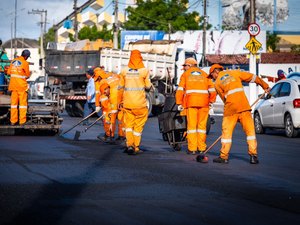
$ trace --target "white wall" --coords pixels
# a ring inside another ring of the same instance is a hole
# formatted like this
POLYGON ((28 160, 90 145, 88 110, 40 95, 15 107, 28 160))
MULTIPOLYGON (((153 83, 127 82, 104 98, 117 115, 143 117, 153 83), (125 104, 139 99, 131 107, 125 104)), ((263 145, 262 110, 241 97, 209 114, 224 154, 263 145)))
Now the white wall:
MULTIPOLYGON (((26 61, 34 63, 34 65, 30 65, 31 77, 27 80, 34 80, 39 76, 45 75, 44 74, 39 68, 39 60, 40 56, 39 53, 39 49, 37 48, 26 48, 27 49, 31 52, 31 54, 30 58, 26 61)), ((7 55, 9 59, 12 59, 14 57, 11 57, 11 51, 13 54, 14 50, 14 48, 12 52, 10 48, 6 48, 7 55)), ((22 52, 25 48, 19 48, 17 50, 17 55, 21 55, 22 52)))

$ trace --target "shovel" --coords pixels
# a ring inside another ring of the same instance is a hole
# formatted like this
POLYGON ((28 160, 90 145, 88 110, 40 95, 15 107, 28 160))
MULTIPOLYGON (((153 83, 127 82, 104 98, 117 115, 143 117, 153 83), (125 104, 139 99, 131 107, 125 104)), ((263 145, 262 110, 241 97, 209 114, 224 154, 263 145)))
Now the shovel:
POLYGON ((62 133, 61 136, 65 134, 73 129, 81 123, 92 116, 96 113, 98 112, 95 111, 93 112, 81 120, 76 124, 67 130, 62 133))
POLYGON ((86 132, 86 131, 96 124, 97 122, 103 118, 104 114, 103 114, 98 118, 91 124, 82 131, 78 131, 78 129, 75 133, 74 137, 73 141, 74 140, 78 141, 81 134, 82 133, 86 132))

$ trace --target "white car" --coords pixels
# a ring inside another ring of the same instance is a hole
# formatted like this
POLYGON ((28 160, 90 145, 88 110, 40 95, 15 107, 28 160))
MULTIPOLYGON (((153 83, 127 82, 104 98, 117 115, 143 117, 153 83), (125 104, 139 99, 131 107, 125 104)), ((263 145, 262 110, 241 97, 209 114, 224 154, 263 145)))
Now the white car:
POLYGON ((268 95, 262 100, 258 103, 254 110, 254 119, 255 129, 256 133, 260 134, 264 133, 265 129, 266 128, 285 129, 285 133, 287 137, 296 137, 300 129, 300 77, 294 77, 283 80, 281 80, 275 84, 268 95))

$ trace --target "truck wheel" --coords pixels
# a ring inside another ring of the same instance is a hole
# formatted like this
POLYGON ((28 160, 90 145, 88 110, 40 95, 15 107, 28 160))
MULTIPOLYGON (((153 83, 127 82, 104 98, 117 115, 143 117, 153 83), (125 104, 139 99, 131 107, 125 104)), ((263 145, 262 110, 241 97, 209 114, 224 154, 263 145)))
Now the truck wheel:
POLYGON ((71 101, 66 101, 66 106, 65 107, 67 114, 71 117, 75 117, 76 115, 74 113, 74 109, 71 101))
POLYGON ((147 93, 146 96, 147 105, 148 111, 148 116, 151 114, 152 110, 152 103, 150 95, 147 93))

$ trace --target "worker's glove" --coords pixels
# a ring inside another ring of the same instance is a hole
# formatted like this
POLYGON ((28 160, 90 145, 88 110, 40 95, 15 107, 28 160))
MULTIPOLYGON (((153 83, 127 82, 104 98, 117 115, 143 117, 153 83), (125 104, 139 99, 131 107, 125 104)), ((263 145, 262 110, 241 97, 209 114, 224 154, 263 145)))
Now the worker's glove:
POLYGON ((184 109, 185 108, 181 105, 178 105, 178 109, 181 113, 184 109))
POLYGON ((97 113, 100 112, 101 107, 99 106, 97 106, 95 110, 97 113))

